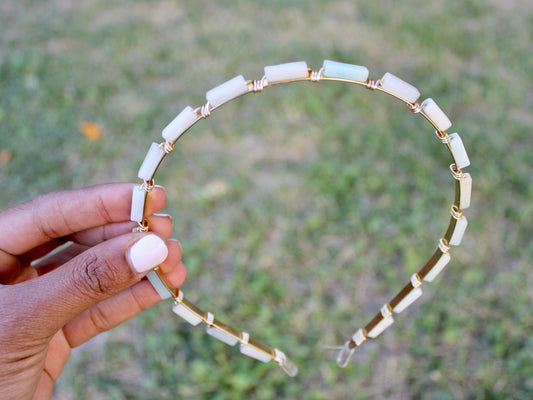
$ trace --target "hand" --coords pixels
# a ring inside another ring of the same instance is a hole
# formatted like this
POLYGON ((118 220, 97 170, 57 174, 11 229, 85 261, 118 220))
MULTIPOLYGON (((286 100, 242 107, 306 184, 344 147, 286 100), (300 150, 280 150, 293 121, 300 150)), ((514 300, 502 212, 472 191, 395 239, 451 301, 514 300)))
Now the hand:
POLYGON ((168 239, 172 231, 171 217, 156 214, 164 205, 167 196, 161 187, 156 187, 148 196, 146 213, 152 233, 132 233, 133 223, 129 221, 133 184, 109 184, 71 191, 50 193, 0 213, 0 399, 51 399, 54 381, 58 378, 70 354, 70 350, 100 333, 116 326, 157 303, 161 299, 147 280, 141 280, 149 270, 159 265, 170 285, 177 287, 185 281, 186 271, 181 261, 181 250, 178 241, 168 239))

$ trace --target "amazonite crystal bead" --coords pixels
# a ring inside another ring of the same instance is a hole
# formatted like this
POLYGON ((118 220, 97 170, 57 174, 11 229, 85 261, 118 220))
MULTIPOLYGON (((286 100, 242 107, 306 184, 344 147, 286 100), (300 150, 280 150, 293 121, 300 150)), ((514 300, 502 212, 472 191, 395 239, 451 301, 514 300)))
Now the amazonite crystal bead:
POLYGON ((140 186, 136 186, 133 190, 132 197, 132 203, 130 217, 130 221, 141 223, 144 219, 144 214, 145 206, 147 195, 147 191, 140 186))
POLYGON ((208 313, 207 318, 207 322, 206 333, 211 336, 233 347, 238 341, 238 339, 216 327, 212 326, 213 320, 214 322, 214 317, 212 313, 208 313))
POLYGON ((418 98, 420 97, 420 93, 417 88, 392 74, 388 72, 379 80, 379 85, 386 91, 400 98, 409 103, 415 103, 418 98))
POLYGON ((138 172, 138 177, 145 181, 151 181, 158 167, 166 154, 163 147, 156 143, 152 143, 146 156, 142 163, 140 168, 138 172))
POLYGON ((380 311, 382 315, 383 319, 371 330, 366 334, 370 338, 375 338, 378 336, 386 329, 394 323, 390 306, 387 304, 382 307, 380 311))
POLYGON ((392 316, 388 316, 390 317, 385 318, 378 323, 369 333, 368 331, 368 337, 372 338, 376 338, 378 336, 386 329, 391 326, 394 322, 394 320, 392 316))
POLYGON ((403 311, 422 295, 422 289, 420 288, 415 288, 406 296, 394 307, 393 311, 396 313, 400 313, 403 311))
POLYGON ((464 215, 460 217, 462 218, 457 219, 455 227, 451 237, 449 241, 449 245, 458 246, 461 242, 462 240, 468 224, 467 218, 464 215))
POLYGON ((269 66, 264 66, 264 74, 268 84, 272 84, 295 79, 303 79, 307 78, 309 74, 309 70, 306 61, 297 61, 299 62, 294 62, 275 65, 269 66))
POLYGON ((249 92, 249 88, 243 76, 239 75, 206 92, 206 99, 211 106, 215 108, 231 100, 244 94, 249 92))
POLYGON ((450 254, 451 253, 447 252, 442 254, 442 255, 439 259, 431 269, 426 275, 423 279, 428 282, 432 282, 435 278, 435 277, 439 275, 442 270, 446 267, 449 262, 451 258, 450 254))
POLYGON ((423 101, 421 105, 421 109, 427 116, 435 125, 437 129, 444 132, 452 126, 451 122, 447 116, 436 103, 432 98, 428 98, 423 101))
POLYGON ((411 278, 411 284, 413 288, 393 309, 394 313, 399 313, 403 311, 422 295, 422 290, 420 286, 422 283, 418 274, 414 274, 411 278))
POLYGON ((409 306, 417 299, 422 295, 422 290, 420 287, 422 282, 418 274, 413 274, 411 277, 411 285, 413 288, 393 309, 394 312, 399 313, 406 309, 409 306))
POLYGON ((466 209, 470 207, 471 201, 472 179, 469 173, 464 173, 459 180, 460 188, 460 195, 459 208, 462 210, 466 209))
POLYGON ((188 106, 180 112, 162 131, 162 137, 168 142, 173 143, 179 139, 200 117, 195 113, 193 107, 188 106))
POLYGON ((322 68, 323 68, 323 76, 331 78, 335 78, 361 82, 366 82, 369 76, 369 72, 368 68, 364 66, 356 65, 334 61, 328 60, 324 60, 322 68))
POLYGON ((449 144, 452 155, 456 164, 457 168, 461 169, 466 167, 470 165, 470 161, 463 143, 461 138, 458 133, 453 133, 449 135, 450 140, 449 144))
POLYGON ((240 352, 243 354, 260 361, 264 362, 268 362, 273 358, 267 354, 248 344, 249 338, 249 334, 246 332, 242 332, 242 341, 240 347, 240 352))
POLYGON ((163 300, 167 299, 171 297, 171 293, 169 292, 159 276, 156 271, 150 271, 147 275, 147 277, 149 281, 156 291, 161 298, 163 300))
POLYGON ((206 329, 206 333, 211 336, 231 346, 234 346, 238 341, 238 339, 215 327, 207 326, 206 329))
POLYGON ((180 291, 178 297, 176 301, 173 306, 172 311, 190 324, 196 326, 204 320, 202 318, 183 304, 181 302, 183 299, 183 292, 180 291))

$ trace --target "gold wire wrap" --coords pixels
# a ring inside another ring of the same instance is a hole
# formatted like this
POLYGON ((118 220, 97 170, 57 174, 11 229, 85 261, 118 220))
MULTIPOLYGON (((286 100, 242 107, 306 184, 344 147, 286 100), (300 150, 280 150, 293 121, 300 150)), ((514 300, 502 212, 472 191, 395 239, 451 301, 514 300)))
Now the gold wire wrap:
POLYGON ((253 80, 252 83, 252 91, 256 93, 258 92, 262 92, 264 87, 266 83, 266 77, 264 77, 259 80, 253 80))
POLYGON ((458 180, 462 179, 464 175, 461 169, 458 169, 455 163, 451 163, 453 164, 450 164, 450 169, 453 177, 457 180, 458 180))
POLYGON ((391 316, 392 314, 392 308, 390 304, 388 303, 386 304, 385 305, 386 312, 383 316, 383 313, 381 313, 383 317, 383 318, 387 318, 391 316))
POLYGON ((369 78, 366 82, 366 88, 373 91, 379 88, 380 80, 373 80, 369 78))
POLYGON ((422 279, 417 272, 413 276, 416 281, 416 284, 413 284, 413 288, 417 288, 421 286, 422 284, 422 279))
POLYGON ((141 185, 141 190, 144 190, 149 193, 152 191, 155 185, 153 179, 152 179, 149 181, 144 180, 141 185))
POLYGON ((136 228, 137 232, 141 232, 142 233, 148 232, 149 228, 149 225, 147 219, 144 219, 142 222, 138 222, 138 227, 136 228))
POLYGON ((319 69, 321 70, 313 71, 315 70, 310 70, 309 80, 312 82, 319 82, 322 76, 322 74, 324 70, 324 68, 319 69))
MULTIPOLYGON (((455 202, 451 208, 451 219, 444 237, 439 239, 437 248, 434 253, 426 263, 397 294, 390 302, 385 304, 380 310, 364 327, 359 330, 346 342, 337 360, 341 368, 347 365, 354 349, 360 345, 369 338, 368 334, 385 319, 390 318, 391 323, 394 308, 414 290, 418 289, 426 276, 441 258, 445 254, 450 250, 449 242, 458 220, 462 218, 462 212, 458 204, 461 194, 458 181, 464 177, 463 172, 454 164, 450 164, 450 170, 453 177, 456 181, 455 202), (342 357, 342 365, 339 361, 342 357)), ((160 271, 156 269, 156 274, 170 294, 175 303, 183 306, 196 317, 209 327, 215 328, 237 341, 243 346, 249 346, 266 357, 274 360, 291 376, 295 375, 296 368, 288 360, 283 352, 265 345, 251 338, 247 332, 237 330, 215 318, 212 313, 204 311, 185 298, 181 290, 172 288, 165 280, 160 271)), ((281 81, 275 81, 275 85, 291 82, 306 81, 316 83, 322 80, 344 82, 361 85, 372 91, 378 90, 404 102, 412 113, 421 115, 436 129, 435 134, 439 140, 450 148, 450 136, 444 131, 439 130, 436 123, 422 110, 422 106, 417 102, 410 103, 381 87, 381 80, 368 79, 364 81, 357 81, 344 78, 338 78, 324 75, 324 67, 317 70, 310 69, 307 78, 300 77, 281 81)), ((246 81, 249 91, 243 94, 262 92, 269 84, 265 76, 260 79, 246 81)), ((195 124, 200 118, 207 119, 215 108, 207 102, 194 110, 199 119, 190 126, 195 124)), ((160 144, 168 155, 174 150, 174 144, 166 141, 160 144)), ((148 192, 153 189, 154 183, 153 179, 149 181, 143 181, 141 188, 148 192)), ((146 232, 149 228, 147 219, 143 219, 136 230, 146 232)))
POLYGON ((458 220, 462 218, 462 212, 454 203, 451 208, 451 213, 452 217, 458 220))
POLYGON ((441 238, 439 241, 438 247, 443 254, 447 253, 450 249, 450 246, 448 242, 445 238, 441 238))
POLYGON ((200 116, 205 119, 209 117, 211 114, 212 109, 213 109, 211 105, 207 102, 207 103, 200 107, 200 116))
POLYGON ((422 105, 417 102, 413 103, 407 103, 408 108, 410 109, 413 114, 417 114, 421 112, 422 110, 422 105))
POLYGON ((163 147, 165 152, 167 155, 171 153, 174 149, 174 144, 168 141, 166 141, 162 143, 159 145, 163 147))
POLYGON ((361 329, 362 335, 362 337, 359 342, 357 342, 352 338, 350 341, 354 343, 356 346, 360 346, 368 338, 367 336, 367 332, 365 328, 363 328, 361 329))
POLYGON ((443 131, 441 131, 437 129, 435 132, 435 134, 440 141, 444 144, 449 144, 450 140, 451 140, 447 133, 443 131))

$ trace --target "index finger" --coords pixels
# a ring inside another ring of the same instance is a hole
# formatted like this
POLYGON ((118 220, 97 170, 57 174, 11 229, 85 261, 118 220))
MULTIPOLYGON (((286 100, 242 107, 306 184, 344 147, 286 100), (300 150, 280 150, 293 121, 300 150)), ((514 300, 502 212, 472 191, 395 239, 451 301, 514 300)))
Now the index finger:
MULTIPOLYGON (((130 217, 132 191, 136 184, 121 183, 98 185, 81 189, 49 193, 35 198, 25 203, 0 212, 0 225, 7 228, 0 230, 0 250, 15 256, 23 254, 36 247, 55 239, 92 228, 115 222, 129 221, 130 217)), ((162 187, 156 187, 149 194, 147 202, 147 215, 159 211, 164 205, 166 201, 166 193, 162 187)))

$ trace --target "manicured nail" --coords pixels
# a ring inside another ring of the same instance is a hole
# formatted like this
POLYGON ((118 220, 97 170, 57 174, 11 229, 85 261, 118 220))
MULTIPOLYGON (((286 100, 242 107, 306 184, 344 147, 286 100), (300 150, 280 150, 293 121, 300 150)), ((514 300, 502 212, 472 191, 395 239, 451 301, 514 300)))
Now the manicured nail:
POLYGON ((173 226, 174 222, 173 218, 170 214, 160 213, 156 213, 152 215, 163 218, 167 218, 172 224, 173 226))
POLYGON ((148 234, 136 242, 129 250, 128 256, 132 266, 137 272, 144 272, 154 268, 163 262, 168 257, 168 249, 164 241, 158 236, 154 234, 148 234))

